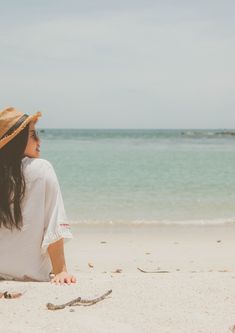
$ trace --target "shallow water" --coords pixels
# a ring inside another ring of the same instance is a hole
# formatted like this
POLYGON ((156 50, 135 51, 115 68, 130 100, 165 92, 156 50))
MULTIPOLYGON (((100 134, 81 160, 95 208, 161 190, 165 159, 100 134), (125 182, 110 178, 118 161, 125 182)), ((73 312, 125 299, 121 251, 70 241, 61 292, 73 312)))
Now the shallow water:
POLYGON ((40 132, 42 157, 51 161, 57 173, 60 182, 68 218, 76 223, 200 223, 225 223, 235 221, 235 136, 231 133, 218 130, 76 130, 47 130, 40 132))

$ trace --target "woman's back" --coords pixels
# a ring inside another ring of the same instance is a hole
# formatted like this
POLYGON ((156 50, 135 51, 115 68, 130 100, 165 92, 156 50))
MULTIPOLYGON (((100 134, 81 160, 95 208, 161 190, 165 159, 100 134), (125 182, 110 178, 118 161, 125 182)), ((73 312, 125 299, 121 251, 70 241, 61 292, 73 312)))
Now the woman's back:
POLYGON ((23 280, 49 281, 51 271, 54 275, 50 282, 61 284, 76 283, 76 277, 68 273, 64 253, 64 239, 73 237, 65 214, 63 202, 57 178, 52 165, 47 161, 40 158, 40 147, 41 141, 36 130, 35 125, 42 113, 38 112, 32 115, 28 115, 11 107, 0 111, 0 254, 0 278, 23 280))
POLYGON ((49 281, 49 274, 52 268, 48 252, 46 251, 49 244, 56 241, 61 238, 71 238, 72 236, 68 225, 60 190, 56 175, 52 166, 49 162, 43 159, 24 157, 22 161, 22 168, 26 185, 25 194, 21 204, 23 221, 23 225, 21 230, 16 229, 10 230, 4 227, 0 228, 0 251, 1 255, 0 264, 0 276, 7 278, 13 278, 23 280, 30 280, 49 281))

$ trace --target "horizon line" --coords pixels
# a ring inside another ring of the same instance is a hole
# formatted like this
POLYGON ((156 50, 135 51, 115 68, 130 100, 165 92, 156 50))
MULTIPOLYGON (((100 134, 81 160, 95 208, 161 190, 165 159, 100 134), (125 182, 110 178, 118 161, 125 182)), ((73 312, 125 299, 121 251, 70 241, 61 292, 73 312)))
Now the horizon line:
POLYGON ((85 128, 65 127, 38 127, 39 130, 183 130, 181 131, 190 130, 195 130, 193 131, 202 130, 211 130, 230 131, 230 130, 234 131, 235 129, 235 128, 225 128, 227 127, 221 128, 87 128, 89 127, 85 128))

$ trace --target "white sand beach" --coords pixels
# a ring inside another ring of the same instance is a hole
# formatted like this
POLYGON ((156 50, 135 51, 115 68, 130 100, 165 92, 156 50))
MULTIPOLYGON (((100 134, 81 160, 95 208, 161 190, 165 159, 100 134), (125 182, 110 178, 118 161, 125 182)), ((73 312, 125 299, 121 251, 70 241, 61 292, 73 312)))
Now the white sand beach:
POLYGON ((76 274, 78 281, 77 285, 67 286, 56 286, 49 283, 21 282, 0 281, 0 291, 16 291, 25 292, 19 299, 0 299, 0 333, 56 332, 107 333, 105 332, 120 333, 139 332, 148 333, 229 333, 235 322, 235 226, 227 226, 122 226, 79 226, 73 227, 74 239, 66 244, 66 252, 67 264, 70 271, 76 274), (94 298, 100 295, 112 288, 112 293, 108 298, 97 304, 86 307, 78 306, 55 311, 50 311, 45 307, 48 302, 59 304, 69 301, 79 296, 86 299, 94 298), (168 273, 142 273, 138 268, 148 271, 168 271, 168 273))

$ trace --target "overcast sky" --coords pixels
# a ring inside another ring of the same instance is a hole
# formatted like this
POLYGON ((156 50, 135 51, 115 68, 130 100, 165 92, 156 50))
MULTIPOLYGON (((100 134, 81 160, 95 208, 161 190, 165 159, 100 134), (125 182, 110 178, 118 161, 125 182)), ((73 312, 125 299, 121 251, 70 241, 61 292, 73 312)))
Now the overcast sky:
POLYGON ((173 1, 127 0, 96 0, 92 1, 76 0, 5 1, 0 0, 0 93, 1 109, 7 106, 14 106, 29 114, 40 109, 43 113, 43 117, 39 124, 40 127, 79 128, 235 128, 235 0, 230 0, 177 0, 173 1))

